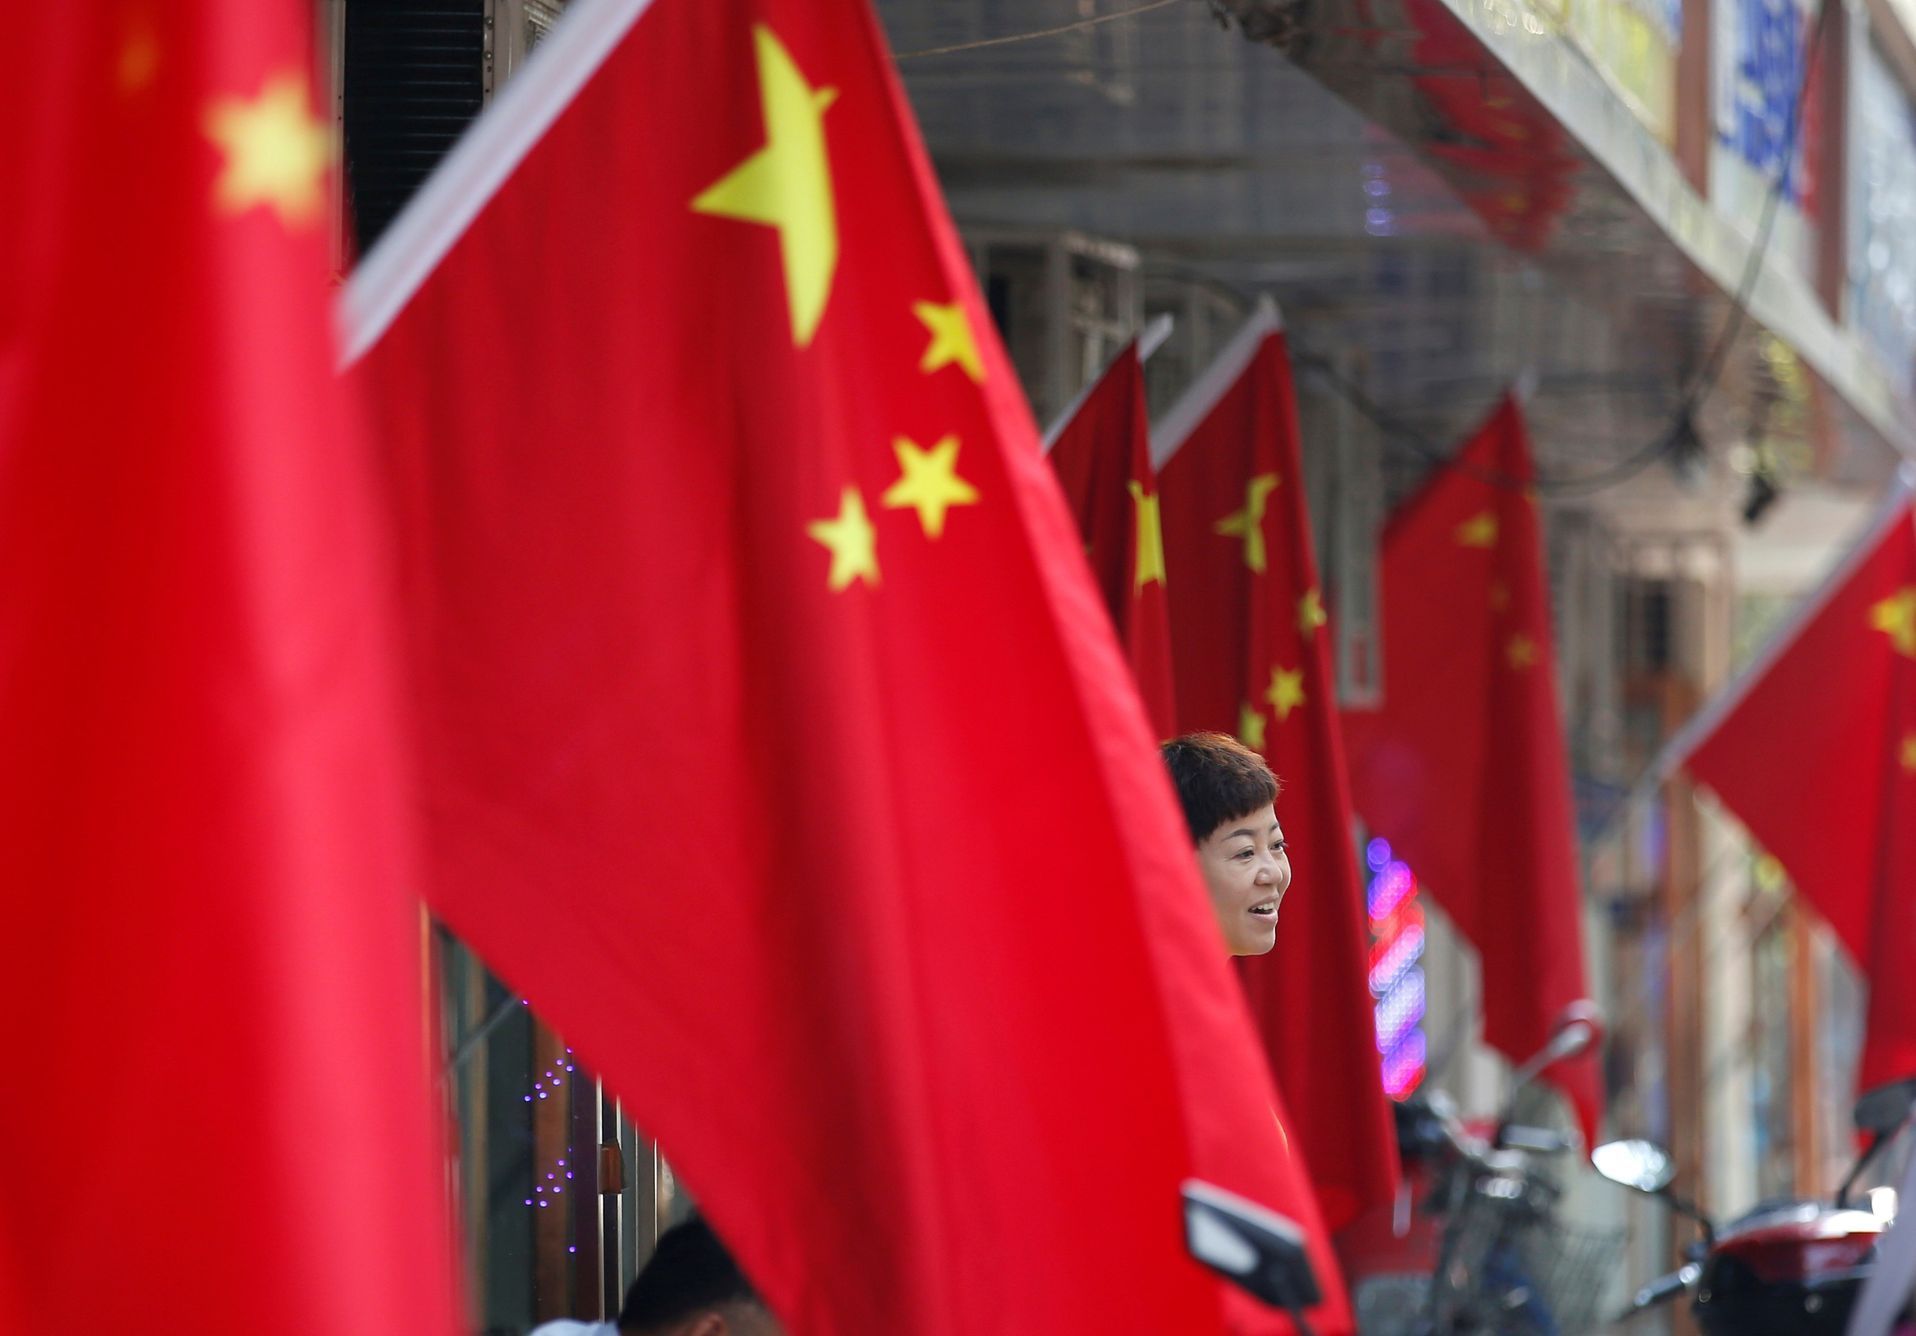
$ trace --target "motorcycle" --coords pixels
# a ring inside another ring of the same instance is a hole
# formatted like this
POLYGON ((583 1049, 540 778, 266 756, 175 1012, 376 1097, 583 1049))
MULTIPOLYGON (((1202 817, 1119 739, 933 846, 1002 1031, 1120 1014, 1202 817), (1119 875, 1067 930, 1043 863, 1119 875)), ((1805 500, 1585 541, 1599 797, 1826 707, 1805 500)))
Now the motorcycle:
POLYGON ((1557 1187, 1546 1165, 1573 1147, 1569 1139, 1551 1129, 1521 1125, 1513 1119, 1517 1099, 1549 1066, 1587 1051, 1598 1040, 1598 1013, 1585 1002, 1566 1010, 1547 1046, 1517 1070, 1503 1109, 1492 1124, 1466 1125, 1440 1089, 1421 1094, 1396 1106, 1404 1188, 1395 1206, 1360 1219, 1340 1235, 1337 1247, 1351 1285, 1359 1332, 1366 1336, 1461 1336, 1465 1333, 1553 1336, 1572 1327, 1556 1275, 1565 1233, 1556 1220, 1557 1187))
POLYGON ((1601 1175, 1623 1186, 1653 1196, 1697 1223, 1701 1237, 1689 1247, 1683 1266, 1641 1288, 1618 1320, 1625 1321, 1689 1294, 1698 1326, 1705 1336, 1843 1336, 1864 1281, 1870 1276, 1887 1222, 1875 1212, 1854 1207, 1850 1198, 1866 1170, 1916 1121, 1915 1078, 1869 1092, 1857 1101, 1853 1120, 1868 1142, 1830 1203, 1812 1199, 1764 1202, 1722 1227, 1690 1201, 1671 1191, 1675 1168, 1667 1152, 1652 1142, 1634 1139, 1608 1143, 1593 1150, 1592 1163, 1601 1175))

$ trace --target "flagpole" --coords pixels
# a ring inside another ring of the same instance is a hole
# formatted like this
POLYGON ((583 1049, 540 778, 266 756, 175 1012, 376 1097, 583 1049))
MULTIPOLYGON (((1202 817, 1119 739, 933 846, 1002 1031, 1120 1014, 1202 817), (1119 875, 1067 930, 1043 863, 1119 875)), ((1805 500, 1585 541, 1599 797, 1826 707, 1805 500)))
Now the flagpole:
POLYGON ((1207 368, 1151 432, 1150 450, 1153 469, 1161 470, 1210 411, 1220 396, 1236 381, 1266 336, 1283 330, 1283 322, 1275 302, 1267 295, 1261 297, 1249 318, 1207 368))
POLYGON ((519 77, 509 81, 468 129, 353 272, 335 305, 340 370, 350 368, 383 334, 460 237, 647 10, 653 0, 579 0, 567 10, 519 77))
MULTIPOLYGON (((1042 442, 1042 453, 1049 453, 1060 436, 1117 359, 1115 355, 1078 392, 1046 429, 1042 442)), ((1140 363, 1146 362, 1170 335, 1174 322, 1172 314, 1166 312, 1155 316, 1134 339, 1140 363)))
POLYGON ((1916 488, 1916 467, 1905 463, 1863 533, 1810 595, 1803 599, 1747 666, 1720 690, 1667 741, 1609 813, 1590 843, 1600 845, 1620 831, 1629 812, 1660 789, 1722 721, 1735 709, 1836 593, 1897 519, 1916 488))

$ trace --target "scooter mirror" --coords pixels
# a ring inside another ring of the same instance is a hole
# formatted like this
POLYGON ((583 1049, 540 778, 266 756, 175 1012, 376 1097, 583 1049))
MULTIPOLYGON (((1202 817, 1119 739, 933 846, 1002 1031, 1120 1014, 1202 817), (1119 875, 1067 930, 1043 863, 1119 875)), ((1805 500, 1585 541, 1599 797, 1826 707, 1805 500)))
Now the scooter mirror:
POLYGON ((1640 1138, 1610 1142, 1599 1146, 1591 1154, 1592 1164, 1600 1174, 1618 1184, 1649 1194, 1659 1193, 1669 1186, 1675 1175, 1674 1164, 1667 1152, 1652 1142, 1640 1138))
POLYGON ((1557 1018, 1549 1049, 1554 1061, 1579 1056, 1593 1047, 1602 1037, 1603 1016, 1601 1010, 1593 1001, 1583 999, 1567 1004, 1557 1018))
POLYGON ((1853 1115, 1855 1125, 1859 1131, 1876 1136, 1884 1136, 1896 1130, 1916 1112, 1916 1077, 1866 1091, 1857 1101, 1853 1115))

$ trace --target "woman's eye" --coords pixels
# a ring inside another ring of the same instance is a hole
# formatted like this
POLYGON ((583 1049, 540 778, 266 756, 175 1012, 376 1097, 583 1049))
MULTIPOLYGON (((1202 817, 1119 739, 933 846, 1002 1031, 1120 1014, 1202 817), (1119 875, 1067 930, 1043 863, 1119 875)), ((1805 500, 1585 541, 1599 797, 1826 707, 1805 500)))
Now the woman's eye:
POLYGON ((1250 849, 1244 849, 1237 852, 1233 857, 1241 862, 1249 859, 1254 855, 1254 850, 1250 849))
POLYGON ((1272 853, 1283 853, 1287 851, 1288 845, 1287 841, 1281 840, 1274 843, 1271 847, 1272 853))

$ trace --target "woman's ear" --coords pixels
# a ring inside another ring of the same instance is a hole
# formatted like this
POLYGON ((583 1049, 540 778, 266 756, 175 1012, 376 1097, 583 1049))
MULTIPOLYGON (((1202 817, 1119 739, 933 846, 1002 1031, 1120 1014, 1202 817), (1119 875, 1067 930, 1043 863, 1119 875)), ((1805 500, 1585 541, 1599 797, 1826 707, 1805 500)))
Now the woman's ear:
POLYGON ((714 1311, 708 1311, 695 1318, 691 1324, 681 1329, 681 1336, 730 1336, 730 1325, 722 1314, 714 1311))

